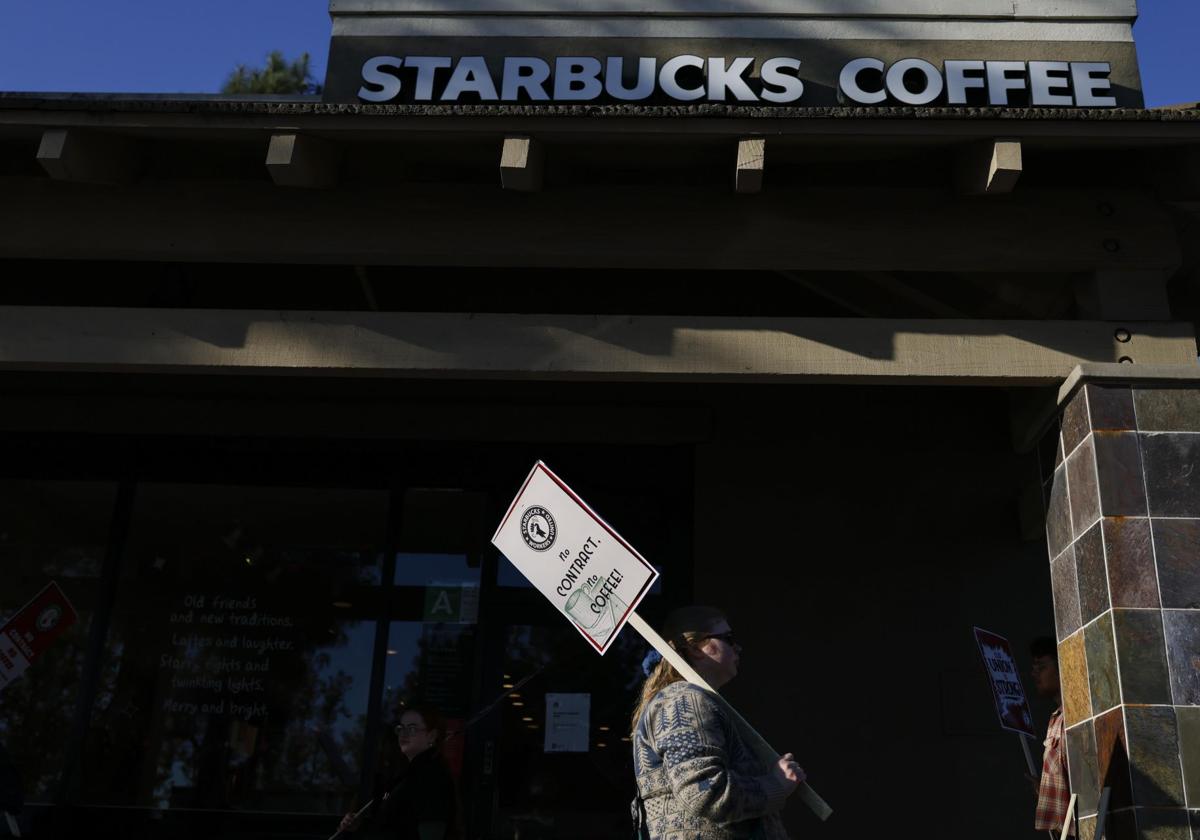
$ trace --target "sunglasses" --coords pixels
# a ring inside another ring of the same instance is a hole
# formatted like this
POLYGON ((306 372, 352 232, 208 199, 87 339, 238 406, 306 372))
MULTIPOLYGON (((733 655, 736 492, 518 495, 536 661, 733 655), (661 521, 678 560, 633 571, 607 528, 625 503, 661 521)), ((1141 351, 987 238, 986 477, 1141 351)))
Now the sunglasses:
POLYGON ((413 737, 419 733, 427 731, 426 727, 411 724, 409 725, 399 725, 395 726, 394 731, 397 736, 402 736, 413 737))

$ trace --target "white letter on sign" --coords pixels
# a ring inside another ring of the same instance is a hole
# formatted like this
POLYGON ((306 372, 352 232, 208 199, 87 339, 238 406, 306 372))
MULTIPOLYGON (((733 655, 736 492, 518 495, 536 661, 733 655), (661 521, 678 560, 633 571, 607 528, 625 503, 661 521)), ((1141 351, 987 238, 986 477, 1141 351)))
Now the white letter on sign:
POLYGON ((976 60, 947 60, 944 64, 948 97, 947 100, 949 105, 966 105, 968 101, 967 89, 986 89, 986 83, 982 76, 967 76, 968 71, 982 73, 985 68, 984 62, 976 60))
POLYGON ((758 99, 745 82, 744 75, 753 65, 756 60, 752 57, 736 57, 730 66, 726 68, 726 60, 722 58, 708 58, 708 99, 712 101, 725 101, 727 90, 732 92, 737 100, 758 102, 758 99))
POLYGON ((556 63, 554 89, 554 99, 562 101, 583 101, 597 99, 604 90, 599 78, 602 66, 598 59, 591 57, 558 57, 556 63))
POLYGON ((417 69, 417 78, 414 93, 414 100, 423 102, 432 101, 436 70, 452 67, 452 60, 448 57, 420 57, 408 57, 406 61, 406 67, 417 69))
POLYGON ((675 99, 683 101, 690 101, 702 98, 705 94, 704 88, 686 89, 679 84, 677 77, 678 72, 686 66, 703 69, 705 64, 702 58, 692 55, 685 55, 672 58, 665 62, 660 72, 660 86, 665 93, 675 99))
POLYGON ((637 79, 633 88, 626 88, 623 81, 624 59, 620 57, 608 57, 605 79, 605 87, 608 94, 616 99, 627 101, 637 101, 649 98, 654 89, 657 60, 651 57, 642 57, 638 59, 637 79))
POLYGON ((797 101, 804 95, 804 84, 795 73, 801 67, 801 60, 785 57, 777 57, 765 61, 762 67, 761 76, 764 86, 761 98, 767 101, 778 103, 785 103, 797 101), (790 68, 794 73, 783 72, 783 68, 790 68), (782 88, 782 92, 774 90, 767 86, 782 88))
POLYGON ((518 99, 519 90, 524 89, 533 101, 545 101, 550 98, 544 86, 550 75, 550 66, 545 60, 534 57, 513 57, 505 59, 502 84, 502 97, 504 101, 514 101, 518 99), (525 70, 531 71, 525 74, 525 70))
POLYGON ((943 79, 937 68, 927 61, 920 59, 904 59, 893 64, 886 76, 887 90, 899 101, 909 105, 922 106, 931 103, 941 95, 944 85, 943 79), (910 72, 917 72, 925 78, 921 90, 914 91, 909 89, 906 83, 906 75, 910 72))
POLYGON ((367 60, 364 64, 362 71, 362 78, 366 84, 360 88, 357 94, 361 99, 370 102, 386 102, 398 96, 401 90, 401 80, 392 73, 384 72, 382 68, 392 68, 398 71, 403 65, 403 59, 391 56, 378 56, 367 60), (373 90, 366 85, 374 85, 378 90, 373 90))
POLYGON ((493 101, 498 98, 494 84, 484 58, 479 56, 462 57, 454 70, 442 96, 443 101, 456 101, 462 93, 470 92, 477 93, 483 101, 493 101))
POLYGON ((1025 72, 1026 66, 1024 62, 1018 61, 988 61, 987 66, 987 74, 989 90, 989 104, 995 106, 1009 106, 1008 90, 1023 90, 1026 86, 1025 78, 1012 78, 1008 76, 1009 72, 1025 72))
POLYGON ((1070 66, 1067 62, 1049 61, 1030 61, 1029 66, 1031 97, 1031 104, 1035 106, 1049 106, 1070 107, 1075 103, 1069 92, 1069 78, 1070 66), (1056 88, 1065 92, 1060 94, 1052 93, 1056 88))
POLYGON ((1114 107, 1118 104, 1115 97, 1097 95, 1097 91, 1106 91, 1111 90, 1111 80, 1107 77, 1111 70, 1109 63, 1083 63, 1077 62, 1071 64, 1071 68, 1075 98, 1075 104, 1080 107, 1114 107), (1098 73, 1106 74, 1101 79, 1094 76, 1098 73))
POLYGON ((856 103, 870 105, 879 104, 887 100, 887 91, 882 88, 876 92, 870 92, 863 90, 858 81, 862 71, 870 69, 882 73, 885 66, 883 61, 872 58, 861 58, 849 62, 843 69, 840 76, 839 86, 846 96, 856 103))

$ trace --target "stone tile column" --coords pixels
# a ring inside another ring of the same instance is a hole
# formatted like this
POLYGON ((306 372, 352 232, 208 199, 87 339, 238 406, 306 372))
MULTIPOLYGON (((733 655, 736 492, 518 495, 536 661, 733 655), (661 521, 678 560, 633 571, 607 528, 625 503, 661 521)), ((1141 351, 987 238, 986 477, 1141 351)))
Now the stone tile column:
POLYGON ((1112 788, 1106 834, 1110 839, 1200 840, 1200 379, 1187 383, 1120 384, 1101 380, 1078 385, 1062 403, 1061 426, 1049 442, 1057 448, 1052 477, 1047 481, 1047 533, 1072 790, 1079 795, 1080 838, 1094 837, 1100 790, 1112 788))

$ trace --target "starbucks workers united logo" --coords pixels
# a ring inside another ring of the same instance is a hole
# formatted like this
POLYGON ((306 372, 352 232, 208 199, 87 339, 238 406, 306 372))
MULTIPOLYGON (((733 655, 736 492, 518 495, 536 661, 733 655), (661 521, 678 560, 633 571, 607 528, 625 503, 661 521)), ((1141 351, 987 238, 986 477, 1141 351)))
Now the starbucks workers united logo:
POLYGON ((521 524, 522 535, 526 544, 535 551, 544 551, 550 548, 554 543, 557 532, 555 521, 549 511, 539 506, 532 506, 523 513, 521 524))

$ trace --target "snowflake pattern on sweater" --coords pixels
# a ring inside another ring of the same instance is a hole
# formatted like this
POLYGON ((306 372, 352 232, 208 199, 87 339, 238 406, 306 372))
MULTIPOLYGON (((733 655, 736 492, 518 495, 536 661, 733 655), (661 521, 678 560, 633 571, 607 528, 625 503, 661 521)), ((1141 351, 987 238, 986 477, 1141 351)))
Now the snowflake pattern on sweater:
POLYGON ((651 840, 789 840, 779 815, 791 791, 756 755, 720 702, 702 688, 680 681, 663 688, 648 702, 633 737, 634 767, 639 793, 644 802, 647 828, 651 840))

